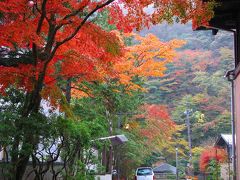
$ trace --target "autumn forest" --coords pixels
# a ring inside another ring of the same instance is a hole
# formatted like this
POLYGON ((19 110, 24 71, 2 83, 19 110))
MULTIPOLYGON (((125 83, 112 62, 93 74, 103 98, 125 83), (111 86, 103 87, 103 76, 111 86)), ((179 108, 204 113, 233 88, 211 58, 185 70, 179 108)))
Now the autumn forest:
POLYGON ((221 31, 213 36, 211 31, 197 31, 197 27, 206 24, 213 15, 213 8, 217 5, 213 0, 203 4, 202 0, 158 0, 51 0, 0 0, 0 179, 10 180, 34 179, 38 180, 49 179, 92 180, 96 175, 116 173, 119 178, 132 179, 137 167, 142 166, 154 167, 162 163, 176 165, 176 148, 178 148, 178 173, 181 178, 188 176, 187 167, 195 175, 207 173, 214 178, 219 163, 227 160, 227 153, 219 148, 219 157, 214 156, 215 150, 212 146, 220 134, 231 134, 230 84, 224 76, 227 70, 233 69, 233 37, 229 33, 221 31), (120 143, 116 140, 119 135, 123 136, 128 140, 120 143), (188 126, 189 124, 191 139, 191 149, 189 145, 188 126))

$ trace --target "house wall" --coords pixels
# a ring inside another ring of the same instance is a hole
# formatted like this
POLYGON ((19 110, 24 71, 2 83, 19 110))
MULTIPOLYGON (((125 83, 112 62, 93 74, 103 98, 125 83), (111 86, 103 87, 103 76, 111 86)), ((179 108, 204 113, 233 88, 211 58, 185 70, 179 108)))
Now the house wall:
POLYGON ((97 175, 95 176, 95 180, 112 180, 112 175, 111 174, 107 174, 105 175, 97 175))
POLYGON ((231 163, 227 164, 229 163, 223 163, 225 164, 221 164, 221 178, 224 180, 229 180, 229 177, 231 177, 232 165, 231 163))
POLYGON ((238 75, 235 80, 234 83, 235 105, 235 120, 236 142, 236 154, 237 170, 236 168, 237 176, 237 180, 240 180, 240 75, 238 75))
POLYGON ((0 161, 2 161, 4 156, 3 155, 3 151, 0 151, 0 161))

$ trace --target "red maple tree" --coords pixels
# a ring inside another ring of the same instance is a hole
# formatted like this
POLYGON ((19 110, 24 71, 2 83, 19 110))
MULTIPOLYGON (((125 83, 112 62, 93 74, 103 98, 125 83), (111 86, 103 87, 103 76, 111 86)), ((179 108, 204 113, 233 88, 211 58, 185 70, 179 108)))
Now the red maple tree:
POLYGON ((211 148, 207 148, 201 153, 200 160, 200 164, 199 162, 200 168, 200 170, 204 172, 206 171, 210 161, 212 160, 216 160, 218 162, 216 163, 221 163, 225 161, 227 157, 227 154, 225 150, 220 148, 214 147, 209 147, 211 148))
MULTIPOLYGON (((152 0, 121 0, 117 1, 111 0, 83 0, 81 1, 71 0, 3 0, 0 3, 0 61, 0 90, 3 94, 7 88, 12 85, 25 91, 26 95, 21 116, 28 117, 32 114, 38 113, 41 100, 44 94, 49 95, 56 90, 56 79, 60 76, 68 80, 72 77, 77 77, 83 80, 101 80, 103 74, 109 73, 108 68, 121 57, 124 48, 115 33, 105 31, 94 23, 95 17, 103 8, 107 8, 109 13, 109 22, 115 24, 118 29, 127 32, 157 23, 161 22, 165 20, 171 21, 175 15, 183 22, 193 19, 194 24, 205 23, 212 17, 212 13, 213 3, 203 3, 202 0, 195 0, 191 1, 185 0, 162 0, 158 1, 152 0), (151 12, 145 10, 150 6, 154 7, 151 12), (57 66, 60 66, 61 72, 58 71, 57 66)), ((13 173, 20 179, 22 177, 29 159, 30 154, 19 153, 22 155, 12 157, 13 162, 16 166, 13 173)), ((26 135, 22 144, 22 152, 29 148, 29 144, 35 145, 30 135, 26 135)), ((15 147, 19 147, 19 137, 16 135, 15 147)), ((69 88, 65 88, 66 93, 69 88)))
POLYGON ((142 108, 145 112, 145 113, 138 116, 138 118, 144 118, 145 120, 146 126, 138 130, 141 130, 139 131, 141 135, 142 136, 148 139, 147 141, 150 145, 153 142, 157 141, 159 139, 166 139, 171 138, 172 134, 176 127, 176 124, 171 120, 167 107, 163 105, 151 104, 147 104, 142 107, 142 108))

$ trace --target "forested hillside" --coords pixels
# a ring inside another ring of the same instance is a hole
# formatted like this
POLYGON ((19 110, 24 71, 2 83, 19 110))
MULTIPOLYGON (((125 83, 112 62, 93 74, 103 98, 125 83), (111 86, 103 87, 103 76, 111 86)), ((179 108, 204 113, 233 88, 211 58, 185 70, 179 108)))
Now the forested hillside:
MULTIPOLYGON (((231 33, 219 31, 217 35, 212 35, 212 31, 192 31, 191 24, 182 25, 180 24, 176 24, 172 25, 162 24, 149 29, 145 29, 139 34, 143 35, 151 33, 159 37, 160 40, 164 41, 168 41, 172 39, 182 39, 186 41, 186 45, 179 50, 178 57, 167 65, 167 69, 164 76, 160 78, 149 78, 146 87, 148 91, 145 96, 146 99, 149 104, 159 104, 166 105, 170 111, 171 117, 178 125, 185 125, 186 122, 186 114, 184 113, 187 109, 191 111, 190 116, 193 148, 204 145, 211 145, 220 133, 231 133, 230 112, 230 84, 224 76, 227 70, 233 69, 233 37, 231 33)), ((182 138, 187 139, 187 128, 185 126, 180 133, 182 138)))
POLYGON ((223 77, 226 70, 231 69, 232 59, 232 37, 225 33, 220 33, 216 36, 211 36, 211 32, 193 32, 191 24, 181 25, 175 24, 171 26, 164 24, 147 29, 143 29, 166 21, 170 23, 176 20, 184 24, 191 20, 194 27, 205 25, 213 16, 213 10, 217 3, 211 1, 204 3, 200 0, 174 0, 143 1, 85 0, 78 1, 68 0, 16 0, 0 0, 0 155, 0 179, 45 179, 49 175, 49 179, 69 179, 88 180, 95 179, 100 175, 117 174, 118 179, 133 179, 138 166, 153 166, 156 161, 164 161, 175 165, 176 145, 179 153, 179 169, 183 169, 181 174, 184 178, 184 168, 193 162, 189 155, 184 111, 190 112, 194 160, 202 145, 221 133, 230 131, 229 84, 223 77))

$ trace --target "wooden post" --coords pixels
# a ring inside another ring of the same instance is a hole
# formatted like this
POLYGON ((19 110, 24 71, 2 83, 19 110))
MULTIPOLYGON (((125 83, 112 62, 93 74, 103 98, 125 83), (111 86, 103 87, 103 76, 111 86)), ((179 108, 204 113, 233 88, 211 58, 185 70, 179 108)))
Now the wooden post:
POLYGON ((236 68, 240 61, 240 13, 239 11, 237 15, 236 26, 236 31, 234 35, 234 40, 235 56, 235 66, 236 68))

